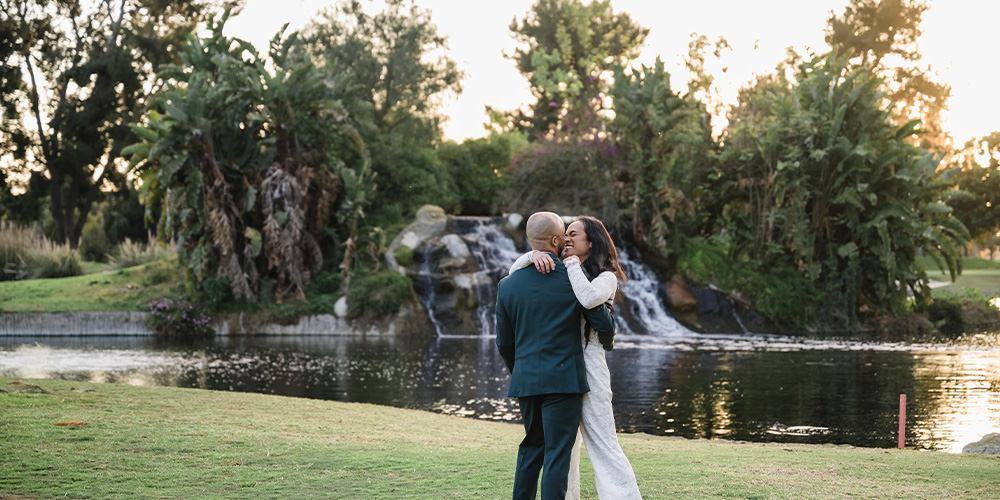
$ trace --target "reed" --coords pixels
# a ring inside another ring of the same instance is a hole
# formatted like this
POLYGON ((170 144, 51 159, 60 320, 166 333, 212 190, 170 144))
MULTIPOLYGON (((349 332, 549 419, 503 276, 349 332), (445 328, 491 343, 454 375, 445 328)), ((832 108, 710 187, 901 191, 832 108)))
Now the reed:
POLYGON ((8 222, 0 222, 0 265, 3 272, 2 280, 19 280, 76 276, 82 274, 79 253, 67 244, 58 244, 45 237, 37 227, 24 227, 8 222))

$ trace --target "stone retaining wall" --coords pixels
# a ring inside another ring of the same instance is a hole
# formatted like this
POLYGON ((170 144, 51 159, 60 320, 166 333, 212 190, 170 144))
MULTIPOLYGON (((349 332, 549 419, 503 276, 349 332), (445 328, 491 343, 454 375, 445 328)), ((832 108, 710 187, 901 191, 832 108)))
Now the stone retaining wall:
POLYGON ((14 313, 0 314, 0 336, 86 336, 107 335, 132 336, 153 335, 152 331, 145 327, 146 312, 104 311, 88 312, 56 313, 14 313))
MULTIPOLYGON (((247 334, 271 336, 288 336, 321 335, 346 336, 396 335, 401 333, 418 334, 427 331, 426 320, 422 320, 423 311, 411 306, 404 306, 397 316, 375 320, 351 320, 333 315, 317 315, 300 317, 297 322, 288 324, 258 324, 241 314, 234 314, 215 319, 213 326, 218 335, 238 335, 247 334)), ((146 336, 155 334, 145 326, 147 312, 102 311, 97 312, 49 313, 14 313, 0 314, 0 336, 146 336)))

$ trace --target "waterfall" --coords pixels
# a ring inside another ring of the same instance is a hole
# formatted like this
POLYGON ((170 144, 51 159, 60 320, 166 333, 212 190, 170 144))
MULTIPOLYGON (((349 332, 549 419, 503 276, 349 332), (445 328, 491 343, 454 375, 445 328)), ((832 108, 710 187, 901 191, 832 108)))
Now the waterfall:
MULTIPOLYGON (((632 258, 624 248, 618 248, 620 262, 629 279, 622 290, 625 301, 616 304, 614 315, 621 335, 641 335, 664 336, 682 335, 693 333, 674 319, 668 312, 660 293, 661 283, 651 268, 632 258)), ((479 269, 472 278, 472 285, 478 304, 476 314, 482 336, 495 336, 494 315, 497 285, 500 279, 507 275, 510 266, 527 248, 519 250, 512 239, 502 231, 500 224, 487 220, 477 220, 460 233, 466 241, 479 269)))
POLYGON ((634 261, 625 248, 617 247, 620 263, 628 278, 622 290, 625 299, 624 304, 616 304, 615 317, 620 334, 631 335, 642 334, 660 336, 684 335, 692 332, 682 325, 669 314, 660 294, 661 282, 651 268, 638 260, 634 261), (633 321, 629 321, 628 315, 632 316, 633 321))
POLYGON ((480 327, 480 331, 483 336, 495 336, 495 312, 496 294, 499 281, 508 274, 510 265, 524 252, 517 249, 514 241, 501 230, 498 224, 488 221, 476 221, 478 222, 462 235, 475 259, 478 269, 474 276, 472 285, 478 304, 476 314, 480 327))
POLYGON ((444 335, 442 326, 435 313, 436 303, 436 290, 437 280, 432 271, 431 261, 432 259, 432 252, 428 251, 414 252, 414 257, 419 263, 419 269, 417 275, 413 277, 414 287, 417 291, 422 303, 424 304, 429 319, 433 325, 437 336, 440 337, 444 335))

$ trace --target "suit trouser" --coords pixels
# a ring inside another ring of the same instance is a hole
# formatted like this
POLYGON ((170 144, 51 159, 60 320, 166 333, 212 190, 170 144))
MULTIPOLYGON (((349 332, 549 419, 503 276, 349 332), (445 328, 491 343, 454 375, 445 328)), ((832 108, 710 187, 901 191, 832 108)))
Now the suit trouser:
POLYGON ((582 413, 582 394, 548 394, 544 395, 520 397, 518 399, 526 434, 519 447, 513 494, 513 500, 534 500, 537 490, 539 473, 544 469, 542 477, 541 500, 563 500, 566 494, 571 452, 577 435, 582 413))

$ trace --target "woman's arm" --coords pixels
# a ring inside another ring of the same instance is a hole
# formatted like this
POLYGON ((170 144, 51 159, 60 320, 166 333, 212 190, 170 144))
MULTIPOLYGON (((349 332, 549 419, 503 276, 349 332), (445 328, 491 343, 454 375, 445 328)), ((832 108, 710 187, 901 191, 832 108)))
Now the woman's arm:
POLYGON ((592 281, 587 278, 578 259, 571 257, 564 261, 574 292, 578 300, 584 308, 591 309, 600 305, 613 298, 617 289, 617 279, 614 274, 608 271, 602 272, 592 281))
POLYGON ((515 261, 510 267, 509 274, 513 274, 517 270, 527 267, 532 264, 531 256, 535 251, 530 249, 528 252, 518 257, 515 261))

